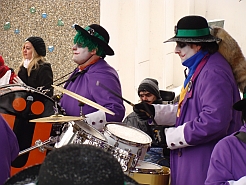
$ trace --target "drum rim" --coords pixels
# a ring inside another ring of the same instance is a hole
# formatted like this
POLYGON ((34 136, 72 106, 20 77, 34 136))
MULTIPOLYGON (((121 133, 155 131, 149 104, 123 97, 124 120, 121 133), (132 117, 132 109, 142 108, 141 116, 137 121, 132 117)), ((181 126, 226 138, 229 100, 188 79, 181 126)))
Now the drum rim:
MULTIPOLYGON (((48 98, 52 101, 54 102, 54 100, 49 96, 43 93, 37 89, 30 86, 18 84, 4 84, 6 85, 1 85, 0 88, 0 90, 6 89, 7 88, 16 86, 25 88, 23 89, 21 89, 13 91, 12 92, 24 92, 28 90, 32 92, 32 91, 36 93, 40 94, 47 97, 48 98)), ((4 94, 2 95, 0 95, 1 96, 6 95, 4 94)), ((11 92, 7 92, 10 93, 11 93, 11 92)))
MULTIPOLYGON (((87 132, 88 131, 83 130, 83 128, 81 128, 77 123, 78 128, 79 126, 81 130, 81 132, 83 132, 87 135, 92 136, 94 138, 99 140, 103 142, 107 142, 107 138, 99 131, 91 125, 87 123, 84 123, 91 128, 91 129, 95 131, 101 136, 103 136, 101 137, 105 139, 104 140, 95 136, 94 135, 87 132)), ((75 125, 77 121, 81 121, 79 120, 75 121, 72 122, 74 123, 75 125)))
POLYGON ((121 143, 128 144, 132 144, 132 146, 141 146, 150 145, 151 147, 152 140, 150 136, 144 132, 139 129, 137 129, 134 127, 128 125, 124 125, 122 122, 122 124, 114 122, 109 122, 105 124, 104 128, 104 132, 108 133, 110 137, 116 140, 117 141, 124 141, 121 143), (148 137, 148 138, 150 142, 148 143, 140 143, 132 141, 127 140, 123 138, 119 137, 113 133, 111 133, 107 127, 107 125, 111 125, 109 124, 114 124, 119 125, 125 127, 131 128, 138 131, 148 137))
POLYGON ((141 160, 138 160, 138 162, 134 168, 134 169, 131 170, 132 173, 136 173, 147 174, 165 174, 164 171, 164 170, 161 165, 159 165, 155 163, 150 162, 141 160), (160 167, 160 169, 150 169, 138 168, 136 167, 139 162, 141 162, 149 164, 160 167))

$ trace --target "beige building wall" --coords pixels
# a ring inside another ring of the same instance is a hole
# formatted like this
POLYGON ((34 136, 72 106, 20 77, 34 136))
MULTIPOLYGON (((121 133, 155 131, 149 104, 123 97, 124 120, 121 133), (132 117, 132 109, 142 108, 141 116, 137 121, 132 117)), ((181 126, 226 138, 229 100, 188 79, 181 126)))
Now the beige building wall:
MULTIPOLYGON (((184 78, 183 72, 184 68, 180 63, 179 57, 173 54, 175 43, 164 43, 162 42, 174 36, 174 26, 181 17, 194 14, 204 16, 207 20, 224 19, 224 28, 232 35, 242 48, 243 53, 246 53, 246 35, 244 31, 246 28, 244 17, 246 16, 246 0, 112 0, 100 0, 100 22, 109 32, 111 37, 110 42, 111 47, 115 50, 115 55, 106 58, 111 65, 116 68, 119 74, 122 86, 123 97, 133 103, 137 103, 139 99, 137 95, 137 88, 139 84, 144 78, 149 77, 156 78, 159 82, 160 89, 167 90, 173 90, 173 88, 182 85, 184 78)), ((125 103, 126 109, 126 115, 132 111, 132 107, 125 103)))

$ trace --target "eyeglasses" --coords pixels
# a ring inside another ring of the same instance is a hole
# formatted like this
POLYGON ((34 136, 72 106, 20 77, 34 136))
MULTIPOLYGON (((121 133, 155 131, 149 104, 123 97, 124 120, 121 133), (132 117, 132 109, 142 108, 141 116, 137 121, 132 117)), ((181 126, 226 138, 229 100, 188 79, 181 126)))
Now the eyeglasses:
POLYGON ((188 45, 186 44, 188 43, 183 42, 176 42, 178 47, 183 48, 188 45))

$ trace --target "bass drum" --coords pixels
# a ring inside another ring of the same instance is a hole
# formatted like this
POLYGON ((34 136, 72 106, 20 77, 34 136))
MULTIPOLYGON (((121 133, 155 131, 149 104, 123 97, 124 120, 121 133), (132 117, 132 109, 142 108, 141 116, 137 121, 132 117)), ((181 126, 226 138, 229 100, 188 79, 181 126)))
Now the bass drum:
MULTIPOLYGON (((48 140, 50 136, 54 136, 59 135, 59 126, 54 124, 41 123, 37 123, 29 122, 29 120, 38 118, 51 116, 55 113, 54 109, 55 105, 54 101, 50 97, 31 87, 21 85, 17 84, 10 84, 8 85, 0 86, 0 112, 14 132, 17 138, 19 145, 20 151, 21 151, 36 145, 37 141, 43 141, 48 140)), ((42 163, 46 155, 46 151, 41 151, 40 152, 38 148, 19 156, 12 162, 11 167, 11 176, 27 167, 42 163)))

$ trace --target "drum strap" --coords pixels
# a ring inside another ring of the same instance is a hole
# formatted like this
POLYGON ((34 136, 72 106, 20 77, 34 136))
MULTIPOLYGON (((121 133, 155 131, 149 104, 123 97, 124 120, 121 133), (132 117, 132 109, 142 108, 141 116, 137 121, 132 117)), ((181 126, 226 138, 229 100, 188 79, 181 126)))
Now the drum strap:
POLYGON ((243 142, 246 143, 246 132, 237 132, 237 133, 233 135, 243 142))
POLYGON ((76 78, 82 74, 83 74, 87 72, 87 70, 83 70, 81 71, 80 71, 76 73, 75 73, 67 80, 66 80, 63 82, 58 85, 60 85, 66 82, 66 84, 64 86, 65 90, 66 88, 72 80, 72 82, 74 82, 76 78))

